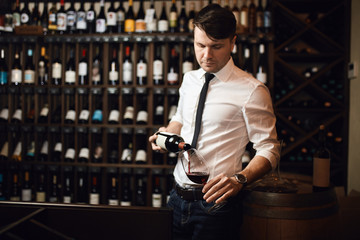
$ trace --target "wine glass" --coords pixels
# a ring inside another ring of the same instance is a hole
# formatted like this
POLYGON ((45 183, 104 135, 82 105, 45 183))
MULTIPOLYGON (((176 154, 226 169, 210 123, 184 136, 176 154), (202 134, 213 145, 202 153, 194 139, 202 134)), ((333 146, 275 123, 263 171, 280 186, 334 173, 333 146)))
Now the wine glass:
MULTIPOLYGON (((210 173, 209 168, 206 163, 205 159, 203 157, 196 149, 192 148, 188 150, 180 152, 179 156, 185 173, 189 179, 190 180, 195 183, 205 185, 208 180, 210 173)), ((215 210, 219 209, 226 204, 226 201, 224 201, 220 203, 215 203, 212 207, 208 209, 209 214, 210 213, 215 210)))

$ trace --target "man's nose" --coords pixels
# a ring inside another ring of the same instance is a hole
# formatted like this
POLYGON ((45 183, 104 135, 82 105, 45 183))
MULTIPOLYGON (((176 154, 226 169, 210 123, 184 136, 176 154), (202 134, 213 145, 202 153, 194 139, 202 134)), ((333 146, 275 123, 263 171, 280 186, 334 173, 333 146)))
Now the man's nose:
POLYGON ((204 57, 207 58, 211 58, 212 56, 212 52, 211 48, 207 47, 204 49, 204 57))

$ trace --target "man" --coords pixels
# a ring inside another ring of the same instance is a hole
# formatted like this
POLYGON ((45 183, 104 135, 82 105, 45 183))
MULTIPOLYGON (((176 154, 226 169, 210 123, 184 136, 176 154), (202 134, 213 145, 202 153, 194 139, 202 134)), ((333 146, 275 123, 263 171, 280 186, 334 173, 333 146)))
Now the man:
MULTIPOLYGON (((211 73, 216 76, 210 81, 204 108, 202 115, 201 128, 196 145, 197 149, 210 167, 210 176, 208 182, 203 186, 192 183, 187 177, 179 160, 174 171, 176 186, 171 195, 168 206, 174 209, 174 221, 173 225, 174 239, 236 239, 241 223, 241 211, 240 190, 248 183, 255 181, 276 166, 280 147, 277 137, 275 126, 276 121, 269 92, 266 86, 249 74, 236 67, 231 57, 231 52, 234 46, 236 38, 235 33, 236 21, 232 13, 216 4, 211 4, 201 10, 194 20, 194 47, 196 58, 201 68, 185 74, 182 85, 179 90, 180 95, 177 112, 167 127, 163 127, 158 130, 180 134, 188 144, 192 142, 195 127, 196 115, 200 92, 204 83, 205 73, 211 73), (245 169, 242 169, 241 158, 249 140, 254 144, 256 154, 245 169), (208 211, 214 204, 222 202, 226 204, 213 212, 208 211)), ((154 142, 158 136, 154 135, 149 138, 154 151, 163 151, 154 142)))

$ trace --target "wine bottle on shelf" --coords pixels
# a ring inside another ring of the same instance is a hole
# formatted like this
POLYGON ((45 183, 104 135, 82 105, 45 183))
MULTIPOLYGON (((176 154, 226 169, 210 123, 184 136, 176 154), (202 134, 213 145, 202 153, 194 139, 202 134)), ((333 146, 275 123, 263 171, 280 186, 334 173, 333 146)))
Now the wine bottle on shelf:
POLYGON ((128 9, 128 10, 125 15, 125 32, 130 33, 135 32, 135 18, 133 8, 133 0, 129 0, 128 9))
POLYGON ((65 120, 63 121, 67 124, 74 124, 76 119, 75 102, 74 98, 75 96, 71 94, 66 94, 65 97, 67 104, 66 103, 67 110, 65 116, 65 120))
POLYGON ((8 155, 9 149, 9 144, 7 140, 3 145, 0 152, 0 160, 3 164, 4 163, 8 160, 9 155, 8 157, 9 153, 8 155))
POLYGON ((235 17, 236 23, 236 32, 240 32, 240 10, 237 5, 239 3, 237 2, 239 1, 235 0, 233 2, 233 8, 231 10, 235 17))
POLYGON ((52 84, 57 85, 61 85, 62 68, 62 64, 60 56, 60 46, 57 46, 56 50, 55 51, 55 57, 52 63, 52 84))
POLYGON ((52 4, 49 10, 48 27, 48 31, 49 29, 50 34, 55 34, 57 30, 57 14, 56 3, 52 2, 50 3, 52 4))
POLYGON ((122 129, 122 148, 121 163, 128 164, 132 162, 133 144, 133 137, 132 133, 130 129, 122 129))
POLYGON ((39 7, 39 1, 37 0, 35 0, 33 9, 30 16, 30 25, 37 26, 41 26, 40 16, 39 7))
POLYGON ((96 19, 96 33, 105 33, 106 31, 106 19, 104 7, 104 0, 100 0, 100 10, 99 14, 96 19))
POLYGON ((120 0, 120 2, 119 6, 116 11, 117 17, 117 32, 119 33, 123 33, 125 30, 125 10, 123 6, 123 0, 120 0))
POLYGON ((98 44, 95 49, 95 56, 92 62, 92 85, 102 85, 102 63, 101 61, 100 48, 98 44))
POLYGON ((79 94, 80 102, 82 103, 79 107, 79 109, 81 109, 78 120, 79 125, 80 124, 87 124, 89 122, 89 118, 90 114, 89 109, 88 96, 87 92, 82 92, 80 93, 79 94))
POLYGON ((54 203, 59 202, 59 192, 58 181, 58 177, 56 172, 52 172, 50 175, 51 178, 50 179, 51 183, 50 184, 49 200, 49 202, 54 203))
POLYGON ((160 177, 159 175, 155 175, 154 178, 153 182, 154 182, 152 193, 152 207, 158 207, 158 208, 162 206, 162 190, 160 184, 160 177))
POLYGON ((2 47, 1 51, 0 62, 0 85, 7 85, 8 83, 8 67, 5 58, 5 51, 2 47))
POLYGON ((86 55, 86 48, 83 48, 82 51, 82 57, 79 62, 78 69, 78 81, 79 85, 88 85, 88 61, 86 55))
MULTIPOLYGON (((131 89, 130 88, 129 91, 125 92, 123 89, 124 101, 125 105, 125 109, 123 117, 123 124, 133 124, 134 116, 133 96, 132 93, 131 89)), ((126 88, 125 90, 127 90, 126 88)))
POLYGON ((94 2, 92 2, 90 7, 86 12, 86 18, 87 32, 90 33, 95 33, 96 31, 96 15, 94 6, 94 2))
POLYGON ((150 6, 147 10, 146 8, 145 20, 146 26, 146 31, 150 33, 158 31, 157 30, 157 19, 156 10, 154 4, 154 0, 150 0, 150 6))
POLYGON ((256 32, 259 33, 263 33, 264 31, 264 9, 262 5, 262 0, 258 0, 258 4, 256 10, 256 32))
POLYGON ((61 122, 61 115, 62 109, 61 111, 61 106, 60 104, 58 105, 55 106, 57 107, 53 106, 55 107, 51 114, 51 123, 57 124, 61 122))
POLYGON ((171 50, 169 65, 168 70, 167 76, 167 80, 169 85, 174 85, 178 84, 179 80, 179 69, 178 56, 175 47, 172 47, 171 50))
POLYGON ((65 5, 64 0, 60 0, 60 8, 58 12, 57 13, 57 17, 56 15, 57 21, 57 30, 59 34, 63 34, 66 33, 67 27, 67 16, 65 11, 64 6, 65 5))
POLYGON ((101 124, 103 119, 102 104, 102 97, 101 93, 99 94, 93 94, 94 101, 93 102, 95 107, 94 110, 92 117, 92 123, 97 124, 101 124))
POLYGON ((30 183, 30 179, 29 172, 27 169, 24 174, 24 180, 22 185, 21 196, 21 201, 23 201, 28 202, 32 200, 32 191, 30 183))
POLYGON ((325 127, 324 125, 320 125, 318 137, 319 145, 313 157, 313 191, 317 192, 321 191, 325 191, 329 189, 330 185, 330 153, 326 145, 326 136, 325 127))
POLYGON ((142 92, 138 92, 138 98, 137 96, 138 101, 137 110, 138 110, 136 120, 136 124, 141 125, 145 125, 148 123, 148 119, 147 102, 147 95, 146 91, 142 92))
POLYGON ((97 133, 93 133, 92 142, 92 150, 93 148, 92 161, 94 163, 102 163, 103 161, 103 150, 102 137, 101 132, 97 133))
POLYGON ((271 32, 272 24, 272 17, 271 4, 270 0, 267 0, 266 3, 266 5, 264 11, 264 32, 267 33, 271 32))
POLYGON ((135 163, 138 164, 146 164, 147 162, 147 151, 146 136, 147 138, 146 131, 143 129, 137 129, 136 136, 136 148, 135 163))
POLYGON ((164 124, 164 93, 162 89, 154 89, 154 103, 153 124, 157 125, 161 125, 164 124))
POLYGON ((20 4, 20 0, 16 0, 15 10, 14 8, 12 15, 12 20, 13 28, 18 27, 21 25, 21 21, 20 4))
POLYGON ((41 48, 41 55, 38 62, 38 84, 41 85, 46 85, 48 82, 48 61, 46 55, 46 49, 43 45, 41 48))
POLYGON ((109 112, 108 123, 111 124, 119 124, 120 115, 119 106, 119 96, 118 89, 114 88, 108 88, 108 102, 109 112))
POLYGON ((27 60, 25 65, 24 74, 24 84, 28 84, 32 85, 35 84, 35 68, 33 62, 33 51, 32 49, 28 49, 27 54, 27 60))
POLYGON ((181 9, 178 21, 178 25, 179 32, 187 32, 189 31, 188 26, 188 19, 185 8, 185 0, 182 0, 181 3, 181 9))
POLYGON ((192 53, 192 49, 190 45, 188 44, 187 43, 185 50, 185 56, 182 65, 182 73, 185 74, 185 73, 190 71, 193 70, 193 65, 194 57, 192 53))
POLYGON ((245 47, 244 52, 244 60, 243 64, 242 69, 243 70, 249 73, 252 73, 252 65, 250 55, 250 49, 247 47, 245 47))
POLYGON ((17 48, 16 50, 14 60, 13 65, 12 63, 11 76, 11 82, 12 84, 17 86, 21 84, 22 82, 22 67, 20 61, 20 52, 17 48))
POLYGON ((243 4, 240 10, 240 33, 246 33, 248 32, 249 24, 249 10, 247 4, 247 0, 243 0, 243 4))
POLYGON ((138 206, 146 206, 146 189, 143 177, 142 176, 138 176, 137 179, 136 189, 135 198, 135 205, 138 206))
POLYGON ((97 205, 101 202, 100 201, 99 182, 98 184, 99 179, 98 177, 95 173, 92 177, 91 186, 91 190, 89 198, 89 203, 92 205, 97 205))
POLYGON ((161 14, 158 23, 158 30, 160 33, 164 33, 169 31, 169 23, 168 18, 166 12, 166 2, 164 1, 163 0, 161 14))
POLYGON ((38 202, 45 202, 46 200, 45 183, 45 175, 43 171, 39 170, 39 173, 37 173, 37 186, 35 196, 35 201, 38 202))
POLYGON ((44 0, 43 9, 42 15, 40 16, 40 20, 43 32, 43 35, 47 35, 48 33, 49 16, 48 9, 48 0, 44 0))
POLYGON ((48 160, 48 149, 49 144, 47 140, 45 140, 42 145, 40 150, 39 157, 39 162, 47 162, 48 160))
POLYGON ((232 58, 234 63, 237 67, 241 68, 239 57, 238 55, 239 55, 237 50, 238 48, 237 49, 237 44, 235 44, 233 49, 231 53, 232 58))
POLYGON ((85 1, 81 1, 80 7, 76 12, 76 17, 75 26, 76 32, 80 33, 81 34, 86 33, 87 29, 86 12, 84 7, 85 1))
POLYGON ((188 28, 189 32, 193 32, 194 31, 194 27, 193 22, 196 14, 195 9, 195 4, 196 3, 192 2, 190 4, 190 9, 188 19, 188 28))
POLYGON ((20 198, 19 181, 19 177, 17 173, 13 173, 13 177, 12 180, 13 178, 11 189, 10 197, 10 201, 18 201, 22 200, 20 198))
POLYGON ((161 56, 161 52, 162 48, 161 45, 156 45, 155 50, 155 57, 153 63, 153 80, 155 85, 162 85, 164 84, 163 75, 164 64, 161 56))
POLYGON ((76 0, 71 0, 71 4, 69 8, 66 11, 66 17, 67 33, 68 33, 72 34, 76 32, 76 11, 74 5, 74 1, 76 0))
POLYGON ((265 53, 265 48, 264 44, 260 44, 259 47, 259 59, 258 63, 257 68, 256 78, 260 81, 265 84, 267 83, 267 63, 265 53))
POLYGON ((85 168, 86 167, 78 167, 78 171, 77 186, 77 203, 81 204, 85 204, 89 201, 88 195, 89 197, 87 188, 88 187, 87 182, 87 172, 85 168))
POLYGON ((125 173, 121 174, 121 196, 120 205, 123 206, 131 206, 132 204, 132 194, 130 180, 130 175, 128 174, 123 174, 125 173))
POLYGON ((256 31, 256 6, 254 2, 254 0, 250 0, 250 4, 248 8, 248 30, 250 34, 254 34, 256 31))
POLYGON ((75 150, 74 139, 75 137, 72 129, 70 128, 66 128, 65 130, 64 128, 65 148, 65 152, 64 161, 72 163, 75 162, 75 150))
POLYGON ((171 133, 163 132, 158 132, 157 135, 156 144, 162 148, 164 150, 171 152, 177 153, 181 151, 186 150, 184 151, 191 149, 191 145, 187 143, 185 143, 184 139, 179 135, 171 133))
POLYGON ((24 6, 22 10, 21 9, 20 17, 21 25, 29 25, 31 24, 30 19, 30 15, 31 15, 28 4, 29 4, 29 0, 25 0, 24 2, 24 6))
POLYGON ((35 158, 35 143, 33 139, 27 147, 26 157, 26 161, 28 162, 33 162, 35 158))
POLYGON ((108 141, 108 158, 107 162, 110 163, 118 163, 119 159, 119 151, 118 153, 119 146, 118 133, 117 129, 109 129, 107 137, 108 141))
POLYGON ((9 118, 9 109, 7 105, 3 107, 0 113, 0 123, 7 123, 9 118))
MULTIPOLYGON (((17 104, 16 108, 12 116, 11 121, 13 123, 15 123, 20 124, 22 121, 23 117, 22 110, 21 101, 19 100, 17 104)), ((19 98, 20 99, 20 95, 19 98)))
POLYGON ((115 176, 111 176, 110 183, 110 188, 108 200, 108 205, 114 206, 118 206, 119 204, 118 192, 117 187, 117 178, 115 176))
POLYGON ((142 45, 140 47, 140 52, 139 57, 137 63, 136 75, 137 77, 137 84, 140 85, 146 85, 147 83, 147 62, 145 58, 145 47, 146 46, 142 45))
POLYGON ((73 184, 71 178, 71 174, 68 169, 67 172, 64 173, 65 176, 63 177, 65 178, 64 183, 65 183, 64 186, 63 199, 63 203, 72 203, 73 201, 73 184))
POLYGON ((168 117, 168 122, 170 122, 171 118, 176 114, 178 101, 178 95, 177 97, 176 93, 168 93, 169 102, 168 117))
POLYGON ((54 148, 54 150, 52 154, 52 158, 51 161, 56 162, 61 162, 62 148, 62 142, 59 140, 58 139, 55 143, 54 148))
MULTIPOLYGON (((117 55, 117 50, 118 49, 114 48, 112 54, 113 57, 109 64, 109 84, 115 86, 119 84, 119 67, 117 55)), ((125 72, 125 69, 124 70, 125 72)))
POLYGON ((132 71, 133 67, 131 57, 131 51, 130 46, 127 45, 125 48, 125 55, 123 63, 123 84, 126 85, 131 85, 133 82, 133 75, 132 71))
POLYGON ((145 12, 144 14, 143 0, 140 0, 139 10, 138 11, 135 22, 135 32, 141 33, 146 31, 145 12))
POLYGON ((176 0, 172 0, 172 4, 170 9, 170 13, 169 22, 170 32, 172 32, 173 33, 178 31, 178 17, 176 4, 176 0))
POLYGON ((111 1, 110 6, 107 11, 106 16, 106 25, 107 23, 106 29, 108 33, 116 33, 117 31, 117 25, 116 27, 117 21, 117 17, 116 10, 114 6, 114 1, 111 1))
POLYGON ((85 128, 83 131, 84 132, 78 132, 79 143, 78 145, 80 148, 78 158, 78 162, 83 163, 88 163, 89 161, 90 154, 89 154, 88 139, 88 134, 85 128))

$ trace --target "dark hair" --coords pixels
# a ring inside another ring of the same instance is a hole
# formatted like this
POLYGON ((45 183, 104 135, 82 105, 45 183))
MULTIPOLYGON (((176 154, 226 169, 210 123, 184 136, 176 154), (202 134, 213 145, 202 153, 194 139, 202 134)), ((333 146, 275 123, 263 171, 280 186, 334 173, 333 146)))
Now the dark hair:
POLYGON ((210 39, 222 39, 231 38, 235 36, 236 26, 236 20, 234 14, 229 10, 224 8, 217 4, 211 4, 198 11, 200 12, 196 15, 193 23, 195 28, 197 27, 205 32, 210 39))

